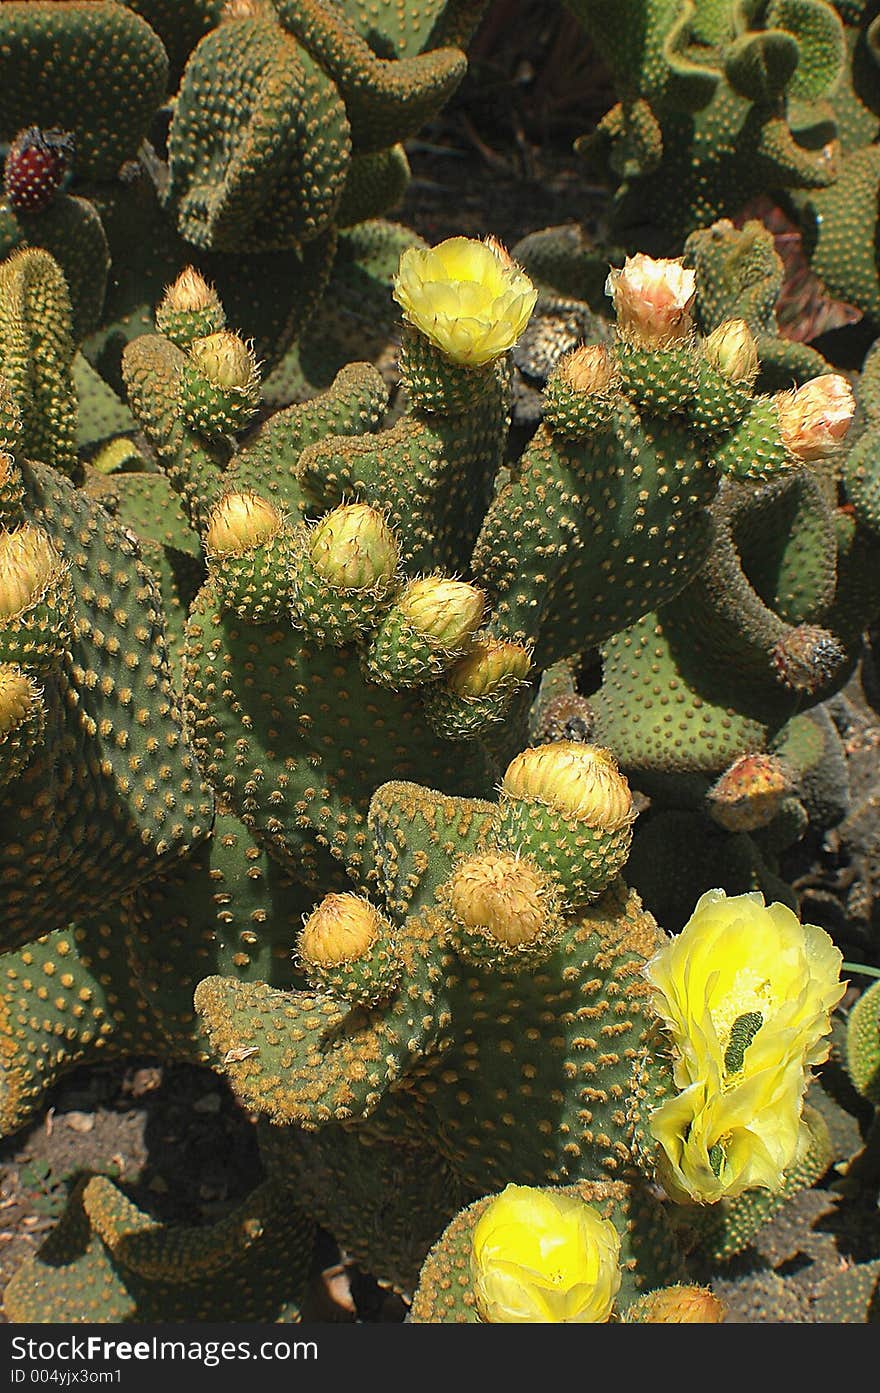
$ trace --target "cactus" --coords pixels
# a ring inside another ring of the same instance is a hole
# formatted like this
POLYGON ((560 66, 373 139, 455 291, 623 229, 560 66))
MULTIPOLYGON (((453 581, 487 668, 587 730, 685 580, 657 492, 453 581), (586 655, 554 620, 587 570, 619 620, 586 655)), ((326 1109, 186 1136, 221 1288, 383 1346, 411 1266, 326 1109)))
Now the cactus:
POLYGON ((648 12, 644 44, 634 44, 633 5, 612 8, 589 0, 567 0, 608 62, 620 100, 581 147, 623 180, 615 195, 615 230, 618 238, 635 238, 652 252, 674 250, 694 228, 738 211, 755 194, 777 189, 825 187, 834 177, 833 124, 827 123, 821 101, 837 82, 844 60, 843 25, 830 3, 770 4, 763 28, 751 20, 751 11, 729 6, 658 4, 648 12), (645 199, 658 208, 652 229, 644 229, 645 199))
MULTIPOLYGON (((549 1192, 578 1198, 612 1221, 621 1239, 620 1266, 624 1277, 614 1300, 614 1315, 623 1319, 640 1292, 669 1286, 684 1274, 684 1265, 661 1207, 649 1196, 619 1180, 586 1181, 549 1192)), ((471 1204, 452 1221, 430 1251, 423 1266, 413 1300, 411 1315, 412 1323, 479 1323, 481 1318, 477 1309, 471 1268, 474 1231, 489 1202, 488 1196, 471 1204)))
POLYGON ((212 1320, 298 1322, 311 1256, 314 1229, 307 1218, 292 1207, 286 1194, 268 1182, 254 1191, 243 1204, 212 1226, 186 1229, 161 1223, 142 1210, 104 1176, 79 1180, 63 1219, 39 1250, 21 1267, 7 1287, 4 1300, 12 1319, 69 1322, 89 1317, 100 1322, 138 1323, 212 1320))
MULTIPOLYGON (((263 398, 258 346, 210 278, 185 270, 156 301, 156 325, 134 324, 120 362, 136 437, 72 460, 69 479, 44 461, 46 416, 24 398, 36 338, 20 334, 0 400, 0 757, 6 898, 0 1006, 0 1129, 22 1127, 57 1079, 74 1066, 146 1049, 220 1072, 259 1124, 267 1182, 214 1230, 175 1234, 102 1179, 81 1186, 58 1233, 13 1282, 6 1304, 23 1318, 68 1319, 76 1289, 107 1319, 295 1318, 312 1236, 303 1207, 379 1277, 412 1291, 424 1253, 458 1211, 506 1183, 591 1188, 638 1245, 654 1182, 668 1174, 649 1117, 677 1098, 679 1069, 645 970, 669 940, 625 882, 635 813, 618 761, 641 776, 682 775, 663 816, 721 814, 716 837, 776 899, 774 854, 798 822, 802 776, 831 749, 822 732, 811 741, 794 721, 842 680, 873 599, 856 557, 871 538, 832 488, 854 406, 844 379, 828 374, 792 393, 757 393, 757 323, 723 317, 701 336, 690 317, 699 277, 690 266, 633 258, 608 282, 618 325, 613 343, 568 354, 547 381, 544 424, 520 461, 505 469, 511 351, 534 306, 534 289, 498 244, 454 239, 438 248, 408 247, 393 285, 406 320, 399 364, 406 400, 388 425, 386 384, 367 362, 349 363, 311 399, 272 412, 263 398), (603 644, 605 676, 590 701, 598 746, 569 737, 523 749, 533 670, 603 644), (675 731, 614 688, 625 682, 661 705, 663 681, 679 700, 687 730, 675 731), (766 755, 759 797, 740 767, 718 786, 735 757, 766 755)), ((358 86, 346 24, 321 26, 324 6, 279 7, 286 33, 311 42, 345 99, 408 107, 389 69, 415 58, 408 39, 358 86)), ((651 1266, 647 1239, 621 1298, 686 1279, 670 1246, 651 1266)), ((69 377, 51 364, 63 417, 76 439, 76 403, 69 377)), ((143 195, 135 184, 103 204, 109 226, 143 195)), ((390 252, 384 235, 351 242, 375 269, 390 252)), ((5 266, 27 259, 51 279, 51 254, 29 247, 5 266)), ((279 25, 249 13, 206 34, 228 37, 235 23, 279 25)), ((708 1156, 713 1186, 726 1162, 721 1141, 708 1156)), ((744 1040, 724 1076, 741 1071, 755 1031, 744 1040)), ((786 1168, 787 1194, 817 1172, 786 1168)), ((54 315, 72 349, 69 304, 54 315)), ((453 27, 475 7, 448 6, 453 27)))
POLYGON ((357 10, 350 15, 333 0, 287 5, 280 0, 252 0, 230 8, 217 0, 192 0, 182 7, 151 0, 129 5, 102 0, 5 4, 0 15, 0 42, 12 75, 0 101, 0 140, 12 142, 7 171, 7 204, 0 207, 0 250, 40 246, 55 255, 68 279, 75 312, 76 344, 92 337, 87 355, 118 391, 119 346, 136 331, 139 313, 194 255, 208 276, 220 280, 228 305, 256 339, 260 359, 278 361, 291 346, 318 300, 332 266, 338 228, 380 215, 401 198, 410 174, 401 141, 436 113, 465 75, 465 44, 485 7, 480 0, 429 6, 412 19, 357 10), (65 142, 64 192, 43 181, 41 195, 24 193, 25 159, 65 142), (165 161, 151 142, 166 93, 173 97, 165 161), (31 140, 31 155, 15 156, 25 136, 31 140), (367 40, 379 41, 387 55, 379 58, 367 40), (22 176, 12 177, 16 157, 22 176))

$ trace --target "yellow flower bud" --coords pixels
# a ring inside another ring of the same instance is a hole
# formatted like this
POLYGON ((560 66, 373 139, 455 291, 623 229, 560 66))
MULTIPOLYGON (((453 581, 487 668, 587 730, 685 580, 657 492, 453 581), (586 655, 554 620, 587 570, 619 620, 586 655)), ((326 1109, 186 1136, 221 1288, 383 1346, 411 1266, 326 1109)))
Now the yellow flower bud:
POLYGON ((223 330, 195 340, 189 347, 190 360, 213 386, 225 390, 238 390, 249 394, 255 390, 257 378, 257 364, 252 348, 233 332, 223 330))
POLYGON ((539 801, 562 814, 566 819, 586 823, 606 831, 613 831, 634 821, 633 801, 627 781, 620 773, 615 759, 608 750, 574 741, 562 741, 525 750, 514 758, 504 775, 501 788, 509 797, 539 801))
POLYGON ((485 600, 483 592, 474 585, 442 577, 431 576, 414 580, 407 584, 397 602, 397 608, 408 625, 450 652, 462 649, 479 627, 484 614, 485 600))
POLYGON ((681 259, 654 259, 642 253, 627 257, 623 269, 612 269, 607 278, 605 291, 612 298, 620 335, 630 343, 646 348, 663 348, 689 337, 692 331, 691 311, 696 291, 696 272, 684 267, 681 259))
POLYGON ((298 944, 299 957, 304 964, 330 968, 366 956, 384 927, 383 917, 366 899, 351 893, 329 894, 305 920, 298 944))
POLYGON ((609 390, 613 383, 615 375, 613 361, 605 345, 581 345, 562 357, 554 370, 561 382, 577 392, 589 395, 600 395, 609 390))
POLYGON ((476 698, 490 695, 503 683, 511 680, 519 682, 525 679, 531 667, 531 660, 527 649, 519 644, 487 638, 477 642, 468 655, 460 660, 446 675, 446 684, 456 696, 476 698))
POLYGON ((704 346, 707 359, 714 368, 732 383, 750 386, 758 374, 759 362, 756 340, 745 320, 737 318, 725 321, 714 330, 706 340, 704 346))
POLYGON ((551 883, 536 865, 509 852, 491 850, 467 859, 458 866, 449 883, 450 906, 457 919, 467 928, 484 929, 501 944, 513 948, 535 942, 548 926, 550 914, 554 908, 551 883))
POLYGON ((392 292, 408 321, 452 361, 463 366, 476 367, 491 361, 512 347, 526 327, 538 294, 528 277, 497 244, 455 236, 430 249, 410 248, 403 252, 392 292))
POLYGON ((321 519, 310 535, 309 550, 312 562, 319 575, 337 590, 364 590, 386 587, 394 579, 399 559, 397 543, 381 512, 365 504, 357 503, 338 507, 321 519))
POLYGON ((4 737, 17 728, 41 706, 41 688, 31 677, 14 664, 0 663, 0 738, 4 737))
POLYGON ((471 1264, 473 1289, 480 1318, 488 1322, 523 1323, 600 1323, 608 1321, 621 1280, 619 1236, 613 1224, 580 1198, 511 1184, 487 1206, 474 1229, 471 1264))
POLYGON ((212 511, 205 535, 205 546, 210 555, 241 552, 266 542, 276 535, 282 524, 282 516, 272 504, 255 493, 249 492, 231 492, 223 496, 212 511))
POLYGON ((61 565, 61 559, 48 535, 30 523, 10 532, 0 532, 0 618, 10 618, 25 609, 40 596, 61 565))
POLYGON ((831 457, 839 451, 855 415, 855 397, 848 381, 839 374, 824 374, 809 381, 793 392, 782 394, 777 398, 778 424, 783 443, 790 452, 805 462, 813 462, 831 457))

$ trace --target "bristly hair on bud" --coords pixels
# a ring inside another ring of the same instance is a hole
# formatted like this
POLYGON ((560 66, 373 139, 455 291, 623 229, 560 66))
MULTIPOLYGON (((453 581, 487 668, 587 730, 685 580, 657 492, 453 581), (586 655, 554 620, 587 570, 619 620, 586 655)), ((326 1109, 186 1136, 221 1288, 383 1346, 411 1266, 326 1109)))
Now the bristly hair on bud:
POLYGON ((830 458, 839 452, 854 418, 856 406, 853 391, 848 381, 842 375, 830 373, 815 377, 792 392, 780 394, 777 400, 778 423, 783 445, 797 458, 808 463, 830 458))
POLYGON ((211 513, 205 535, 205 546, 209 555, 234 554, 266 542, 276 535, 283 523, 282 514, 269 502, 254 492, 228 492, 218 501, 211 513))
POLYGON ((711 365, 729 381, 736 385, 751 386, 759 372, 759 360, 756 340, 745 320, 738 318, 724 321, 706 338, 704 346, 706 356, 711 365))
POLYGON ((305 918, 298 944, 298 958, 304 964, 329 967, 355 960, 365 955, 383 930, 385 922, 378 910, 363 897, 348 892, 330 894, 305 918))
POLYGON ((11 532, 0 531, 0 618, 10 618, 22 612, 39 598, 63 564, 61 558, 49 536, 45 532, 28 522, 11 532))
POLYGON ((501 788, 508 797, 541 802, 558 811, 567 818, 607 830, 614 830, 631 824, 636 816, 629 786, 610 751, 597 746, 568 741, 528 748, 515 757, 504 774, 501 788))
POLYGON ((341 504, 318 521, 309 535, 309 556, 317 574, 338 590, 363 591, 388 588, 394 579, 399 562, 399 550, 395 537, 382 512, 364 503, 341 504))
POLYGON ((840 641, 833 633, 818 626, 803 624, 794 628, 777 640, 773 648, 771 657, 780 680, 792 690, 815 694, 834 678, 846 659, 846 653, 840 641))
POLYGON ((615 374, 613 361, 606 346, 601 344, 589 345, 582 344, 562 357, 556 368, 561 380, 577 392, 592 395, 604 394, 612 386, 615 374))

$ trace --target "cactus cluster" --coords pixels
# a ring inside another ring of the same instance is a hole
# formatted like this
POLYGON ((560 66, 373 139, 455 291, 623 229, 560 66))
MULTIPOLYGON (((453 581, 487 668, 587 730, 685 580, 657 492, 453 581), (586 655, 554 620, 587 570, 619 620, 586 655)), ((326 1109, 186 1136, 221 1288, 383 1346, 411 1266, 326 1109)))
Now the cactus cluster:
MULTIPOLYGON (((547 372, 537 428, 517 453, 510 432, 514 356, 540 291, 498 240, 452 237, 435 247, 377 220, 406 177, 402 140, 424 125, 458 83, 482 4, 280 0, 9 3, 0 7, 0 51, 16 60, 0 103, 5 162, 0 308, 0 1135, 25 1127, 73 1067, 143 1053, 214 1070, 255 1122, 264 1179, 238 1206, 204 1228, 166 1224, 106 1176, 80 1176, 60 1224, 6 1287, 5 1313, 20 1321, 300 1320, 318 1223, 366 1270, 410 1296, 412 1321, 711 1322, 725 1318, 713 1276, 836 1163, 845 1183, 871 1176, 876 1121, 857 1156, 842 1155, 827 1097, 814 1084, 843 995, 842 955, 822 928, 799 921, 785 856, 847 816, 846 750, 823 704, 850 679, 880 605, 876 351, 856 382, 776 329, 780 263, 762 226, 728 219, 755 192, 818 200, 838 189, 837 146, 820 142, 857 16, 816 0, 762 7, 653 3, 637 45, 631 6, 572 1, 622 91, 591 145, 623 182, 612 211, 621 264, 604 267, 607 321, 547 372), (336 261, 333 282, 401 309, 395 389, 351 344, 302 345, 281 373, 302 374, 312 350, 323 386, 295 404, 272 377, 336 261), (649 239, 634 218, 660 184, 674 189, 649 239), (559 1254, 548 1267, 536 1236, 546 1225, 559 1254)), ((867 1117, 877 1100, 877 995, 871 987, 850 1007, 844 1064, 867 1117)), ((818 1319, 865 1319, 879 1260, 872 1254, 823 1293, 818 1319)), ((563 265, 554 234, 538 234, 522 255, 545 285, 563 265)))

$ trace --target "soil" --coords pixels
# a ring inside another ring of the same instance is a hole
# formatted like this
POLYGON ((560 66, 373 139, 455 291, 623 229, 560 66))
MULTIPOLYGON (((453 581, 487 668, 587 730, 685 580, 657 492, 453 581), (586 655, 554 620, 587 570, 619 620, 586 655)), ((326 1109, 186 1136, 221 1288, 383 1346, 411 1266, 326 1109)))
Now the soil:
MULTIPOLYGON (((547 20, 548 5, 522 0, 497 0, 473 45, 470 77, 440 120, 407 146, 413 177, 402 206, 392 214, 433 242, 454 234, 497 236, 509 246, 526 233, 553 224, 579 220, 589 228, 600 224, 604 197, 572 150, 572 138, 592 125, 611 103, 609 85, 568 14, 547 20)), ((31 1127, 0 1143, 0 1290, 54 1224, 73 1180, 84 1172, 105 1173, 122 1182, 159 1217, 185 1223, 214 1222, 260 1182, 261 1168, 251 1123, 220 1078, 206 1070, 145 1058, 77 1071, 60 1083, 31 1127)), ((863 811, 851 836, 815 837, 800 847, 787 870, 800 888, 811 918, 833 930, 845 952, 867 961, 877 945, 875 895, 880 895, 880 828, 877 771, 880 719, 874 705, 880 685, 871 648, 864 669, 831 710, 846 738, 855 805, 863 811)), ((876 1236, 877 1212, 839 1191, 839 1176, 832 1170, 821 1186, 798 1197, 760 1234, 760 1241, 720 1274, 705 1273, 729 1306, 729 1320, 810 1321, 810 1298, 819 1283, 862 1256, 867 1233, 876 1236)), ((318 1248, 306 1318, 325 1321, 403 1321, 407 1304, 357 1268, 325 1233, 318 1248)), ((866 1115, 853 1095, 850 1130, 836 1117, 840 1161, 858 1149, 866 1115)))

